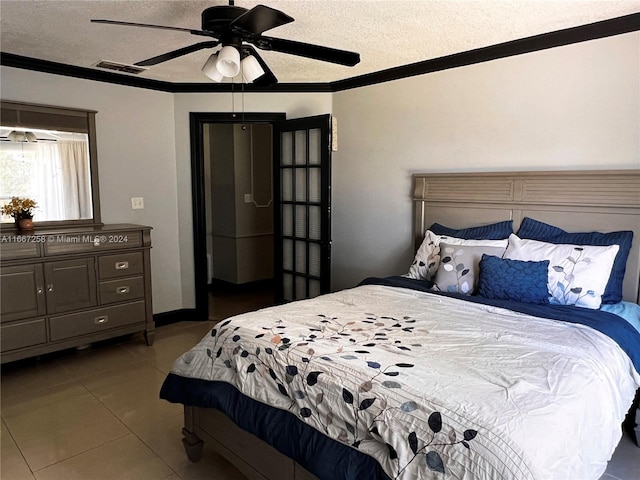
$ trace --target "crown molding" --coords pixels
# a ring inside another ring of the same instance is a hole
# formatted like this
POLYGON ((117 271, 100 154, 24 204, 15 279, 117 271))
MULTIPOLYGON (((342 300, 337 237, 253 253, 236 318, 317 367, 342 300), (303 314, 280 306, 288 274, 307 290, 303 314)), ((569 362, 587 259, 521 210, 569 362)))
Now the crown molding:
POLYGON ((174 93, 226 93, 234 91, 273 93, 337 92, 401 79, 508 57, 606 37, 618 35, 640 30, 640 12, 629 15, 538 35, 450 55, 327 83, 280 83, 267 87, 258 87, 251 85, 224 83, 175 83, 136 77, 132 75, 102 71, 91 68, 75 66, 4 52, 0 53, 0 65, 16 68, 122 85, 174 93))
POLYGON ((437 58, 333 82, 331 85, 334 92, 367 86, 439 71, 533 52, 586 41, 618 35, 640 30, 640 13, 616 18, 529 37, 437 58))

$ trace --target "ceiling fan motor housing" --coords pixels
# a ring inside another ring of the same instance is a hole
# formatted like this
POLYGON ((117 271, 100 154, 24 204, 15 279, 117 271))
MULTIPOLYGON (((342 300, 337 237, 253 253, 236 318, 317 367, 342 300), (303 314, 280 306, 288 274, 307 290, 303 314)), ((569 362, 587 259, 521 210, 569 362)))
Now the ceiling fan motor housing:
POLYGON ((230 22, 248 11, 246 8, 235 6, 223 6, 210 7, 204 10, 201 15, 202 21, 202 30, 208 32, 212 32, 215 37, 220 38, 226 30, 230 22))

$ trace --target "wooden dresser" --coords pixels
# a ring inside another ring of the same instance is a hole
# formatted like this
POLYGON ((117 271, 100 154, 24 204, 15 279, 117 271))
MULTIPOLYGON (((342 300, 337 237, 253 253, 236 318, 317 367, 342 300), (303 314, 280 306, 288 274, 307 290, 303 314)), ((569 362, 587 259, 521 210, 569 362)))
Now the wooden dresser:
POLYGON ((7 362, 68 348, 84 346, 93 342, 131 333, 143 332, 147 345, 153 344, 154 329, 151 296, 150 250, 151 246, 150 227, 128 224, 116 224, 58 229, 37 229, 31 233, 9 232, 0 233, 0 363, 7 362))

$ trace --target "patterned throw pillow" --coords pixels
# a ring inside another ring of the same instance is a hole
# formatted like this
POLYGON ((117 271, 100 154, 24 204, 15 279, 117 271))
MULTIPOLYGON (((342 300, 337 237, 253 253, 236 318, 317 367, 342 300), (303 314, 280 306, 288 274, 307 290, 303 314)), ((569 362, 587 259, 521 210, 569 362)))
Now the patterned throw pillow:
POLYGON ((555 304, 568 305, 596 309, 600 307, 603 293, 608 282, 616 255, 619 249, 619 245, 605 246, 590 246, 567 244, 555 244, 520 238, 514 234, 509 237, 509 245, 504 255, 507 259, 539 261, 546 260, 550 261, 548 272, 548 287, 551 297, 550 302, 555 304))
POLYGON ((445 292, 456 292, 470 295, 474 293, 478 275, 479 263, 484 254, 500 256, 504 253, 505 248, 499 247, 457 245, 449 244, 443 241, 439 243, 440 251, 440 263, 434 279, 434 285, 432 289, 445 292))
POLYGON ((427 230, 423 241, 416 254, 408 272, 405 277, 432 282, 440 263, 440 250, 439 245, 442 240, 449 244, 471 246, 481 246, 500 247, 504 250, 507 247, 508 239, 498 240, 469 240, 445 236, 437 235, 431 231, 427 230))
POLYGON ((621 301, 623 297, 623 285, 627 261, 631 250, 633 235, 633 231, 619 231, 606 233, 596 232, 567 232, 559 228, 525 216, 517 234, 521 238, 542 241, 557 244, 569 244, 599 246, 619 245, 619 250, 613 265, 609 280, 602 298, 602 303, 616 303, 621 301))
POLYGON ((487 298, 503 300, 512 300, 525 303, 542 304, 549 304, 549 295, 547 287, 549 260, 539 261, 526 261, 505 259, 487 255, 483 255, 479 266, 478 295, 487 298))

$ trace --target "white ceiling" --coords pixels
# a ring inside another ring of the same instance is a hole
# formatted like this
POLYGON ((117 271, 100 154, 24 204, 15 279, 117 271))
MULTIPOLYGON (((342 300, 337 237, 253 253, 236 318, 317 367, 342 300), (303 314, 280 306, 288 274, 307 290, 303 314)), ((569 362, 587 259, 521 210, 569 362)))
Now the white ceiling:
MULTIPOLYGON (((265 35, 360 52, 361 62, 354 67, 347 67, 279 53, 258 50, 281 83, 312 82, 330 82, 486 46, 639 12, 640 0, 368 0, 236 0, 235 5, 249 9, 260 3, 282 11, 293 17, 295 22, 267 31, 265 35)), ((72 1, 46 0, 0 0, 0 49, 4 52, 76 66, 92 68, 101 59, 131 64, 150 57, 206 40, 206 38, 181 32, 90 23, 90 19, 105 19, 201 29, 200 12, 210 6, 228 4, 221 0, 94 0, 72 1)), ((137 77, 172 82, 211 82, 199 71, 212 50, 204 50, 151 67, 137 77)))

